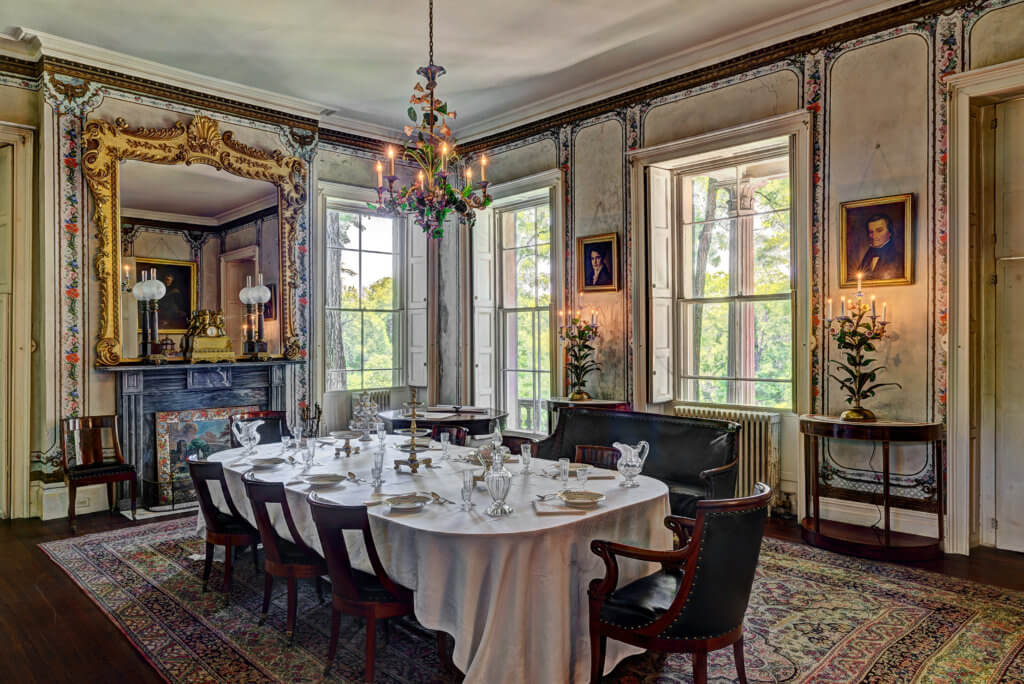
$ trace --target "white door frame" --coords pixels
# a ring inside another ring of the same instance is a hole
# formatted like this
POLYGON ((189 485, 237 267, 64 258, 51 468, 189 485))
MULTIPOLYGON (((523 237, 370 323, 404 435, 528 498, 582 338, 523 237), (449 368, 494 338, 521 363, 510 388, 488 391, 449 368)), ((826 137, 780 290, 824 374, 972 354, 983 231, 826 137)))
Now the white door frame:
POLYGON ((947 465, 948 481, 946 537, 944 548, 947 554, 969 554, 972 530, 976 530, 979 520, 972 520, 972 465, 970 461, 970 343, 969 330, 971 265, 969 256, 970 224, 970 170, 971 154, 970 109, 972 104, 989 104, 1024 92, 1024 58, 947 77, 949 152, 949 181, 948 190, 949 212, 949 315, 950 327, 947 402, 947 465))
POLYGON ((7 453, 0 456, 5 473, 3 477, 3 506, 12 518, 28 517, 30 513, 29 492, 30 466, 30 412, 24 408, 31 394, 32 236, 35 232, 33 216, 33 165, 34 129, 19 125, 0 122, 0 144, 13 146, 13 165, 12 270, 11 317, 9 387, 0 388, 8 397, 7 415, 0 416, 0 423, 4 423, 8 432, 7 453))

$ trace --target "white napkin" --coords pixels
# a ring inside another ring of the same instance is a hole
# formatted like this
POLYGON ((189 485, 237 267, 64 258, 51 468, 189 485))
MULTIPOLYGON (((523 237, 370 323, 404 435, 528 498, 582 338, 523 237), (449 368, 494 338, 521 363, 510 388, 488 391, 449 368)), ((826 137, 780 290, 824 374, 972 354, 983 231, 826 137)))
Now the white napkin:
POLYGON ((583 515, 587 513, 585 509, 573 508, 559 504, 555 504, 534 500, 533 502, 534 510, 538 516, 557 515, 583 515))

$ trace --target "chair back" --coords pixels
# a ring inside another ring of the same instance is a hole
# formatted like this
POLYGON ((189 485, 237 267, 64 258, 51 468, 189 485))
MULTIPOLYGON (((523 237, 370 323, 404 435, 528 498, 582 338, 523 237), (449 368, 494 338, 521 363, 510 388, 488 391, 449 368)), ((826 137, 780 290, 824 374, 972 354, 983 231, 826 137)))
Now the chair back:
POLYGON ((214 482, 219 482, 222 495, 231 513, 235 518, 244 519, 236 507, 229 492, 225 478, 222 464, 216 461, 200 460, 191 456, 187 461, 189 471, 193 484, 207 528, 216 533, 223 533, 220 522, 223 518, 219 515, 220 511, 214 503, 212 496, 212 486, 214 482))
POLYGON ((101 415, 97 416, 64 418, 61 422, 61 448, 62 465, 65 471, 70 467, 83 468, 107 465, 113 462, 124 463, 119 442, 116 415, 101 415), (105 435, 110 439, 104 440, 105 435))
POLYGON ((273 562, 280 564, 283 556, 279 537, 273 526, 267 504, 275 504, 279 505, 290 535, 295 545, 308 552, 314 553, 302 540, 296 526, 287 501, 284 484, 280 482, 268 482, 257 480, 251 470, 242 477, 254 515, 266 557, 273 562))
POLYGON ((448 434, 450 438, 450 444, 458 446, 466 446, 468 435, 468 428, 457 426, 449 426, 438 424, 432 426, 431 437, 432 440, 439 441, 442 434, 448 434))
POLYGON ((619 458, 621 454, 616 448, 612 447, 593 445, 577 445, 575 449, 575 462, 588 464, 596 467, 608 469, 616 469, 619 458))
POLYGON ((349 506, 326 501, 311 493, 307 498, 322 547, 334 593, 348 601, 360 601, 356 580, 343 534, 347 530, 361 532, 371 565, 378 580, 398 599, 403 598, 385 571, 380 561, 371 532, 367 507, 363 505, 349 506))
MULTIPOLYGON (((256 420, 264 420, 257 430, 260 436, 260 443, 278 443, 282 441, 282 436, 291 434, 287 426, 287 416, 285 411, 267 410, 269 411, 255 411, 236 414, 229 417, 229 428, 233 427, 234 423, 256 420)), ((232 447, 238 448, 242 445, 238 443, 233 430, 230 430, 232 447)))
POLYGON ((758 481, 751 496, 733 499, 698 501, 693 536, 689 544, 696 546, 688 556, 676 604, 682 604, 682 609, 666 630, 666 634, 686 638, 701 635, 709 637, 725 634, 741 626, 746 611, 759 557, 772 489, 758 481))

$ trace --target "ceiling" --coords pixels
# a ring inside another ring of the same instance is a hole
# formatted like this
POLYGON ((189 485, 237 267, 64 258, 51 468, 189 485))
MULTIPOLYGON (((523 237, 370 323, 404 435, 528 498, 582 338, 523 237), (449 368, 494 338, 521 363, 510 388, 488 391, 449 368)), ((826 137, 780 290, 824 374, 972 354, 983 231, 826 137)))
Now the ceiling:
POLYGON ((216 226, 274 204, 277 197, 277 188, 271 183, 244 178, 202 164, 172 166, 135 161, 121 162, 120 174, 121 215, 145 218, 161 218, 167 221, 199 225, 216 226))
MULTIPOLYGON (((629 0, 476 0, 469 2, 435 0, 435 61, 448 69, 438 92, 459 113, 455 134, 465 140, 520 123, 898 4, 901 0, 629 0)), ((426 62, 426 0, 294 0, 290 3, 246 0, 90 0, 87 9, 72 0, 0 0, 0 12, 8 34, 51 34, 210 77, 297 98, 325 111, 322 122, 380 134, 401 129, 417 67, 426 62)))

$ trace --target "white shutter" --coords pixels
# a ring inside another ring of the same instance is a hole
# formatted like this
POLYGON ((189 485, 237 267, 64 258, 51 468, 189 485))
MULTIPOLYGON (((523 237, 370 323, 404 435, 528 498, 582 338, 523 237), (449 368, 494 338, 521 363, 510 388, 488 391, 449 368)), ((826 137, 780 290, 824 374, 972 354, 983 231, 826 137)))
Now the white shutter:
POLYGON ((673 352, 674 348, 673 283, 673 248, 671 214, 671 175, 667 170, 651 167, 648 170, 648 269, 650 276, 650 376, 649 380, 650 400, 653 404, 673 400, 674 374, 673 352))
POLYGON ((496 256, 495 213, 493 209, 477 210, 477 220, 472 230, 473 336, 473 402, 477 407, 496 407, 496 284, 496 256))
POLYGON ((427 384, 427 238, 425 233, 416 226, 408 224, 407 297, 406 327, 407 333, 407 384, 424 388, 427 384))

